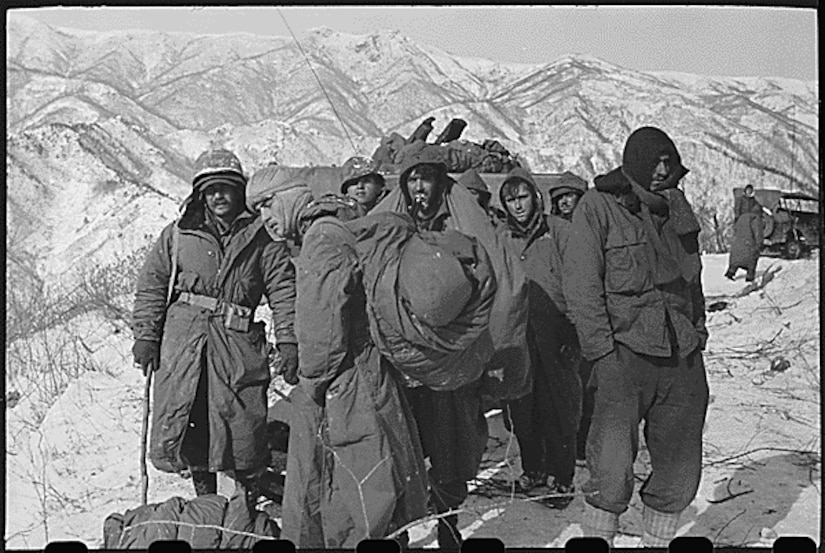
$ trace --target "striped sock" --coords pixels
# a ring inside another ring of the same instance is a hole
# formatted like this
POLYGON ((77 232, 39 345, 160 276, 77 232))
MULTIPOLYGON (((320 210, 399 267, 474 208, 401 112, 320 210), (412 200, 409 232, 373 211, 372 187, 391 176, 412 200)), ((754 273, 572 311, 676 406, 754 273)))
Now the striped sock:
POLYGON ((653 509, 646 505, 643 508, 643 530, 642 547, 667 547, 675 536, 679 519, 680 513, 664 513, 653 509))
POLYGON ((609 546, 613 546, 613 539, 618 530, 618 521, 619 515, 593 506, 585 501, 585 507, 582 525, 583 532, 585 537, 598 537, 603 539, 607 542, 609 546))

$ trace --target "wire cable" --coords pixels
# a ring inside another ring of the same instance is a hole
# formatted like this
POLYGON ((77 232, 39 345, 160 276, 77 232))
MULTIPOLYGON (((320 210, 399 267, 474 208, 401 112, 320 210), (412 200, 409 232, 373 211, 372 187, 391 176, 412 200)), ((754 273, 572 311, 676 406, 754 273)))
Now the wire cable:
POLYGON ((280 17, 289 31, 298 48, 310 69, 323 93, 331 107, 335 116, 341 125, 353 149, 354 155, 358 155, 359 153, 349 132, 321 81, 313 67, 309 59, 293 31, 286 20, 281 11, 280 8, 276 8, 280 17))

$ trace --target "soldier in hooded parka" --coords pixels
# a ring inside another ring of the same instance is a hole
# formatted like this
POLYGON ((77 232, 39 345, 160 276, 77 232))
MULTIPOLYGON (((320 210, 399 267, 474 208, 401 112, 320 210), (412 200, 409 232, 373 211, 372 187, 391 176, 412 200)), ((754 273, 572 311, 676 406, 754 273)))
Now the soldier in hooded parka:
POLYGON ((516 485, 524 492, 553 495, 541 502, 551 508, 564 508, 572 501, 576 437, 581 413, 582 387, 578 371, 579 347, 575 331, 568 317, 562 285, 562 271, 570 224, 559 217, 545 214, 541 192, 529 172, 517 167, 507 175, 499 191, 500 201, 507 214, 506 227, 520 255, 520 260, 529 281, 527 334, 533 377, 533 389, 530 394, 507 403, 506 412, 518 441, 523 472, 516 485))
POLYGON ((269 455, 266 444, 267 388, 271 377, 263 322, 253 322, 254 311, 265 294, 273 314, 273 330, 288 380, 297 371, 297 347, 294 332, 295 271, 285 244, 273 241, 263 226, 262 218, 245 207, 246 178, 238 158, 228 150, 209 150, 196 159, 191 194, 185 201, 181 217, 166 227, 146 259, 139 275, 133 313, 134 360, 145 371, 154 370, 154 395, 149 456, 156 468, 169 473, 190 470, 197 495, 217 493, 216 472, 226 471, 236 479, 236 494, 246 494, 250 509, 258 498, 256 475, 265 468, 269 455), (171 282, 171 297, 167 298, 171 282))

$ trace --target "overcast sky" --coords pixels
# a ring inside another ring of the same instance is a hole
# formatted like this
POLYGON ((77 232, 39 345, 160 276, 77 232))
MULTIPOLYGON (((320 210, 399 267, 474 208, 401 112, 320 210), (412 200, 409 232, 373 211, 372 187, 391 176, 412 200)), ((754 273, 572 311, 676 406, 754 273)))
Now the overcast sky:
MULTIPOLYGON (((719 76, 758 76, 818 80, 818 46, 816 9, 744 7, 623 7, 619 6, 575 7, 544 6, 530 7, 407 7, 325 6, 321 7, 284 7, 279 9, 299 39, 310 29, 323 26, 351 34, 367 34, 380 30, 397 30, 419 43, 437 47, 456 55, 480 57, 506 62, 547 63, 570 54, 588 54, 627 68, 652 71, 674 71, 719 76)), ((72 7, 13 10, 54 26, 91 30, 143 29, 216 34, 242 32, 289 37, 289 32, 275 7, 89 8, 72 7)))

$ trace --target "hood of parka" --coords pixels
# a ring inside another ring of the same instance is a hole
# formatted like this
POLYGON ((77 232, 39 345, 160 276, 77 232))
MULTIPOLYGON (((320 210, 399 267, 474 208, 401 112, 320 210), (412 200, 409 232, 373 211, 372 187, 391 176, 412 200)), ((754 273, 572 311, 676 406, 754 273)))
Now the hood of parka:
POLYGON ((623 153, 622 170, 645 190, 650 190, 653 173, 659 161, 660 156, 667 154, 671 157, 673 168, 666 182, 656 190, 656 192, 677 186, 679 181, 690 171, 682 165, 680 155, 674 143, 664 131, 654 127, 642 127, 633 132, 627 139, 623 153))
POLYGON ((435 192, 435 196, 439 201, 443 201, 443 196, 448 193, 451 186, 454 181, 447 175, 447 168, 442 159, 431 149, 425 148, 417 153, 408 157, 400 168, 399 182, 399 186, 408 207, 413 205, 407 187, 407 183, 410 174, 418 165, 430 165, 435 167, 441 176, 440 188, 435 192))
POLYGON ((299 219, 303 209, 313 198, 310 188, 305 181, 304 174, 301 168, 297 168, 278 166, 269 166, 261 169, 254 174, 249 181, 247 188, 247 206, 252 210, 261 212, 265 224, 273 239, 279 240, 285 237, 291 237, 299 228, 299 219))
POLYGON ((532 232, 543 220, 544 212, 544 203, 542 195, 537 185, 530 172, 520 167, 516 167, 508 173, 505 179, 499 189, 499 200, 507 218, 507 223, 510 229, 519 233, 528 234, 532 232), (533 197, 533 203, 534 209, 527 223, 523 225, 518 222, 510 213, 506 206, 504 195, 506 185, 512 182, 517 182, 526 184, 533 197))

